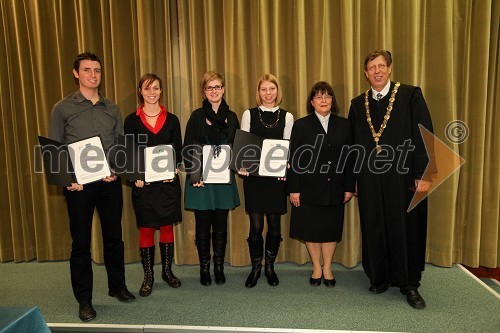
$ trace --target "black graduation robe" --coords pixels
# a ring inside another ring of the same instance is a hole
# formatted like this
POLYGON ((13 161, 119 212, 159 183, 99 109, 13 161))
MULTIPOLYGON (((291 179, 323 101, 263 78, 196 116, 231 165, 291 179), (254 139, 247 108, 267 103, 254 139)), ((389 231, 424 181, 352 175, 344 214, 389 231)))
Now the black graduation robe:
MULTIPOLYGON (((427 219, 427 199, 423 200, 418 206, 408 213, 406 213, 413 195, 414 180, 421 178, 429 161, 423 140, 418 125, 422 125, 433 132, 431 117, 420 88, 402 84, 399 88, 394 101, 392 112, 379 142, 385 149, 378 155, 374 153, 375 143, 367 121, 365 106, 365 92, 352 100, 349 113, 349 119, 352 125, 354 141, 360 150, 365 152, 365 156, 358 156, 358 162, 362 162, 356 176, 362 235, 362 247, 363 267, 372 284, 389 283, 407 290, 418 288, 425 262, 427 219), (386 160, 393 160, 389 164, 386 160)), ((391 81, 390 92, 379 101, 373 100, 371 89, 369 93, 369 102, 370 114, 375 131, 377 133, 384 118, 395 83, 391 81)))

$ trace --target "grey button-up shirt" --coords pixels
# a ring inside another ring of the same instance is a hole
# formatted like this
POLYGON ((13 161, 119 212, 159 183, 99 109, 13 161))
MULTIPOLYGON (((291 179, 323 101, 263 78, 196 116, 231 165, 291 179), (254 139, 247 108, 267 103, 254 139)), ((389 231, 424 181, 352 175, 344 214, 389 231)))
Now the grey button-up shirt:
POLYGON ((54 105, 51 116, 49 132, 49 138, 65 144, 69 144, 84 139, 98 135, 100 135, 106 153, 114 144, 118 135, 123 135, 123 121, 118 106, 107 99, 101 96, 98 102, 94 104, 83 96, 79 90, 66 97, 54 105))

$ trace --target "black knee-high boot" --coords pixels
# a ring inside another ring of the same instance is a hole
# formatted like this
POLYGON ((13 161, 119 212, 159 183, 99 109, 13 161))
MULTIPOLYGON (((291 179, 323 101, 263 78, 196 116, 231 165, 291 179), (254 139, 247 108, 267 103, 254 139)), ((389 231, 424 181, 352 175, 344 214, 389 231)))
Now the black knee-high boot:
POLYGON ((247 288, 251 288, 256 287, 257 281, 260 277, 261 273, 263 254, 263 239, 261 235, 257 236, 247 238, 248 243, 251 261, 252 265, 252 269, 246 280, 245 285, 247 288))
POLYGON ((219 285, 224 284, 226 280, 224 272, 224 260, 227 241, 227 232, 213 232, 212 236, 213 246, 214 275, 215 279, 215 283, 219 285))
POLYGON ((140 296, 146 297, 150 295, 152 291, 153 287, 154 279, 154 272, 153 268, 154 264, 154 260, 155 246, 151 246, 153 247, 140 248, 140 252, 144 273, 144 279, 139 292, 140 296))
POLYGON ((274 265, 278 252, 281 240, 282 240, 281 235, 274 235, 266 234, 265 255, 265 275, 267 278, 269 285, 274 286, 278 286, 279 282, 278 278, 274 270, 274 265))
POLYGON ((164 243, 160 242, 159 244, 160 246, 162 262, 162 278, 169 286, 173 288, 177 288, 181 286, 181 282, 174 274, 171 269, 173 261, 174 253, 174 242, 168 243, 164 243))
POLYGON ((210 274, 210 262, 211 258, 210 253, 210 234, 204 235, 206 234, 197 234, 196 237, 195 243, 197 247, 199 260, 200 264, 200 283, 205 286, 211 285, 212 280, 210 274))

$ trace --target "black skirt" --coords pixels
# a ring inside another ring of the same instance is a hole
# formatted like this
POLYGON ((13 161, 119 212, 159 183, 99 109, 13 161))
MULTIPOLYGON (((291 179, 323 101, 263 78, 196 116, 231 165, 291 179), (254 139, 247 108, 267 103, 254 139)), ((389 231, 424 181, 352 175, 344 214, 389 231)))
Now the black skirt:
POLYGON ((181 189, 178 177, 176 177, 174 181, 165 183, 161 182, 153 183, 146 185, 142 188, 138 188, 133 185, 132 192, 132 201, 136 217, 138 227, 157 228, 163 226, 175 224, 182 221, 181 204, 181 189))
POLYGON ((265 177, 258 177, 250 175, 244 179, 245 211, 251 213, 274 213, 285 214, 287 210, 287 205, 286 182, 275 178, 265 177))
POLYGON ((290 226, 290 237, 308 242, 315 242, 319 243, 326 242, 339 242, 342 238, 344 219, 344 204, 338 205, 321 206, 303 205, 297 207, 292 206, 290 226))

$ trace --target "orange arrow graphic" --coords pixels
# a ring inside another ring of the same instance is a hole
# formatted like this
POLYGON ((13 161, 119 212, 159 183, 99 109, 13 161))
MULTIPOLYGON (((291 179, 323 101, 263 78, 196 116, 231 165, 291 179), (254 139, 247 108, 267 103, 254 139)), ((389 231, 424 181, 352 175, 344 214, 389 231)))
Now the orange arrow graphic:
POLYGON ((438 187, 442 183, 466 162, 465 160, 432 133, 423 126, 419 124, 419 129, 424 141, 427 153, 429 157, 429 162, 423 175, 422 179, 427 180, 433 179, 432 180, 429 190, 425 192, 415 192, 407 211, 409 212, 438 187))

